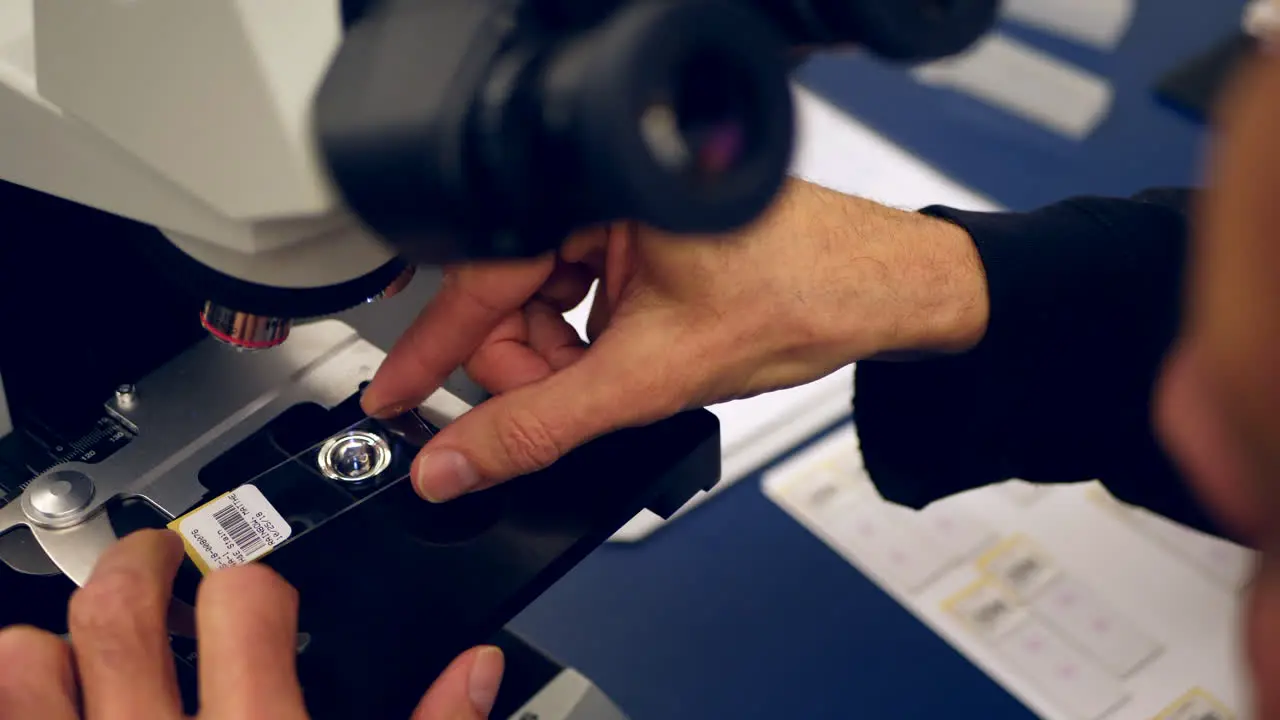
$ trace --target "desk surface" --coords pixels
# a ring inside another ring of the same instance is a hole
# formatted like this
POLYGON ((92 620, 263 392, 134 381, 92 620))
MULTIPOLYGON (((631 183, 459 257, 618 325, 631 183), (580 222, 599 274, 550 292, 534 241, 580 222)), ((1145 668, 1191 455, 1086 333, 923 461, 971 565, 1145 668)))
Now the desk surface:
POLYGON ((993 720, 1033 718, 1030 712, 761 493, 758 478, 749 478, 637 546, 610 546, 596 552, 520 616, 513 627, 545 650, 588 674, 636 720, 706 720, 710 718, 925 718, 972 717, 993 720))
MULTIPOLYGON (((638 546, 602 548, 522 614, 512 626, 549 652, 593 677, 636 720, 679 720, 683 718, 978 717, 994 720, 1032 717, 1031 713, 762 494, 758 478, 749 478, 638 546)), ((1103 57, 1031 32, 1018 37, 1111 78, 1119 93, 1114 113, 1093 137, 1078 145, 1050 136, 965 99, 912 85, 907 79, 859 59, 819 59, 803 71, 805 84, 966 185, 1006 207, 1029 207, 1079 192, 1126 193, 1151 185, 1190 183, 1198 164, 1200 129, 1160 106, 1149 93, 1156 78, 1179 60, 1206 47, 1238 24, 1241 1, 1145 0, 1127 39, 1113 56, 1103 57)))
POLYGON ((910 80, 901 70, 861 56, 818 57, 799 70, 799 81, 962 184, 1013 209, 1029 209, 1077 194, 1127 195, 1153 186, 1187 184, 1197 177, 1202 161, 1202 127, 1158 102, 1152 91, 1159 78, 1182 61, 1209 48, 1239 28, 1245 0, 1136 0, 1139 6, 1127 35, 1114 52, 1101 52, 1018 26, 1006 26, 1002 31, 1068 65, 1104 77, 1116 91, 1113 106, 1103 123, 1083 141, 1072 140, 961 94, 924 86, 910 80))

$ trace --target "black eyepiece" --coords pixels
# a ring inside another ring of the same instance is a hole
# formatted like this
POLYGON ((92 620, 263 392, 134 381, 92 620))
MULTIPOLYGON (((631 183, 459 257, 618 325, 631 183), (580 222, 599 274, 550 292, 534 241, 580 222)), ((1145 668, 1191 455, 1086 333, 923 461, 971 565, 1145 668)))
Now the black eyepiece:
POLYGON ((410 260, 436 264, 477 259, 533 256, 555 248, 576 230, 616 220, 633 220, 677 234, 721 234, 750 222, 767 208, 783 184, 793 149, 793 104, 787 79, 794 48, 858 44, 893 60, 920 60, 945 56, 966 48, 994 22, 998 0, 430 0, 344 0, 347 32, 314 104, 319 145, 339 194, 356 216, 410 260))
POLYGON ((625 218, 639 221, 675 233, 723 232, 750 221, 768 205, 784 179, 792 151, 793 107, 781 58, 785 49, 772 29, 745 6, 729 2, 675 0, 671 2, 638 2, 624 8, 607 23, 550 58, 540 78, 542 141, 562 168, 558 192, 578 199, 572 210, 578 220, 593 223, 625 218))

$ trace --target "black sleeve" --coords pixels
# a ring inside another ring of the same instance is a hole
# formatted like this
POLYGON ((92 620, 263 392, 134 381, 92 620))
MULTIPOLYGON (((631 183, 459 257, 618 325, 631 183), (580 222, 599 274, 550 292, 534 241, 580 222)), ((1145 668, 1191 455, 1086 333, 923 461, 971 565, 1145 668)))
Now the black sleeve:
POLYGON ((932 207, 923 212, 963 226, 974 239, 987 274, 991 303, 988 331, 976 349, 962 355, 910 363, 862 362, 856 367, 855 416, 867 470, 886 499, 916 508, 957 492, 1011 478, 1048 483, 1101 480, 1116 497, 1201 530, 1217 532, 1159 446, 1152 431, 1151 400, 1161 365, 1178 329, 1191 191, 1159 190, 1128 199, 1077 198, 1028 213, 975 213, 932 207))

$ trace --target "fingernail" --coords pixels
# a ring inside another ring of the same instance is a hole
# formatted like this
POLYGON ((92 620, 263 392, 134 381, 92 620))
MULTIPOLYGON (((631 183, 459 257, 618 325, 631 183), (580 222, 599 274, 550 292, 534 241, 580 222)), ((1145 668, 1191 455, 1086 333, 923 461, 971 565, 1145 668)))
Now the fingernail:
POLYGON ((390 403, 384 404, 375 403, 376 398, 370 399, 367 395, 361 397, 361 407, 368 417, 383 420, 392 419, 403 415, 407 410, 406 405, 390 403))
POLYGON ((504 671, 504 659, 502 651, 495 647, 485 647, 478 652, 471 668, 469 680, 469 696, 476 712, 483 717, 487 717, 495 703, 504 671))
POLYGON ((460 453, 450 450, 428 451, 420 458, 414 473, 414 482, 417 492, 430 502, 441 503, 454 499, 474 489, 480 483, 480 476, 468 460, 460 453))

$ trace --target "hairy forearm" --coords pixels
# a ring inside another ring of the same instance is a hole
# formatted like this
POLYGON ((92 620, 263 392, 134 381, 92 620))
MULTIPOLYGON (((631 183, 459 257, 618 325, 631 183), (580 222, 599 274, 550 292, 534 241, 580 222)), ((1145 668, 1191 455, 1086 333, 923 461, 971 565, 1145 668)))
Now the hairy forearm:
POLYGON ((807 283, 820 302, 812 303, 822 309, 813 316, 814 334, 827 339, 850 361, 873 357, 962 352, 975 346, 985 333, 990 310, 985 275, 974 241, 963 228, 942 220, 894 208, 806 183, 789 191, 795 196, 789 212, 796 236, 815 239, 819 261, 807 283))

